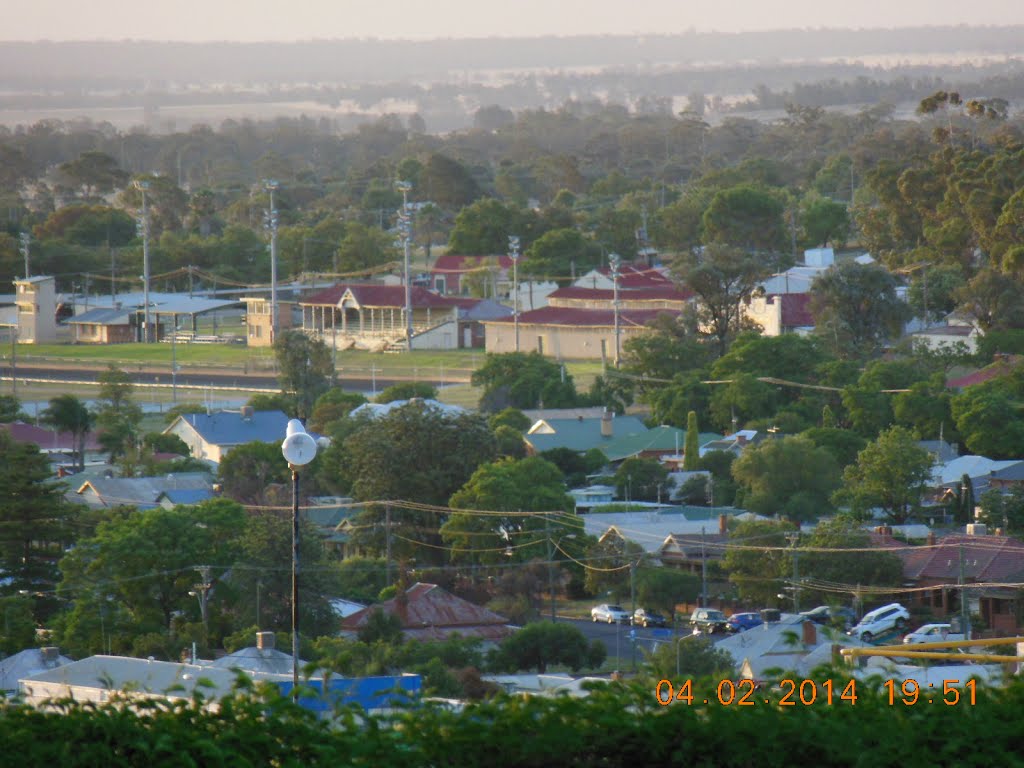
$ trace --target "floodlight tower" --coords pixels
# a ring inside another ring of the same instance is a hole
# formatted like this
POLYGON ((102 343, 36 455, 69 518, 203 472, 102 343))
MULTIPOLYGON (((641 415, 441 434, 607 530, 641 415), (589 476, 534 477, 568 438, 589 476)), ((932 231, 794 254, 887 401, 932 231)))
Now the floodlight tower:
POLYGON ((513 266, 513 299, 514 321, 514 329, 515 351, 520 352, 519 319, 519 304, 518 285, 517 264, 520 253, 520 238, 511 234, 508 239, 510 254, 513 266))
POLYGON ((609 255, 609 262, 611 269, 611 274, 613 281, 614 336, 615 344, 614 364, 617 369, 620 363, 620 311, 619 284, 621 260, 617 254, 613 253, 609 255))
POLYGON ((279 185, 277 181, 272 179, 268 179, 263 181, 265 189, 269 192, 269 209, 264 211, 264 223, 270 233, 271 239, 271 337, 272 344, 277 339, 278 329, 277 271, 277 250, 278 212, 275 206, 274 194, 279 185))
POLYGON ((410 258, 412 219, 408 201, 408 194, 412 187, 411 182, 401 180, 396 182, 396 187, 401 191, 403 198, 402 208, 399 214, 399 221, 403 239, 403 279, 405 291, 405 305, 407 350, 412 351, 413 330, 410 269, 410 258))
POLYGON ((147 193, 150 183, 146 180, 139 180, 135 182, 135 187, 140 190, 142 197, 142 204, 141 215, 137 222, 137 230, 143 239, 143 290, 144 294, 143 301, 144 305, 142 341, 148 344, 150 340, 150 302, 149 298, 150 280, 149 237, 149 222, 147 193))

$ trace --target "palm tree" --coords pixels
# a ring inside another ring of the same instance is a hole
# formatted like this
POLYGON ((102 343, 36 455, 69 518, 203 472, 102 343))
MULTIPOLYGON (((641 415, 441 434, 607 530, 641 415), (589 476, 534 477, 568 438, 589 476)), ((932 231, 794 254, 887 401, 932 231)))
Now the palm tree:
POLYGON ((84 467, 85 442, 87 433, 92 429, 94 422, 94 416, 82 400, 71 394, 62 394, 51 399, 47 408, 42 412, 41 417, 42 422, 61 432, 67 432, 72 435, 77 468, 82 471, 84 467))

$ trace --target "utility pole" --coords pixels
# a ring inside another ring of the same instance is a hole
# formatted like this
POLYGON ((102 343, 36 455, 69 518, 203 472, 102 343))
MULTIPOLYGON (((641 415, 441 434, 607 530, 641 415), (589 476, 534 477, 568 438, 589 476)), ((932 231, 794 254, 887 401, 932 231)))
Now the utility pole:
POLYGON ((21 250, 24 260, 24 265, 25 279, 27 279, 31 276, 29 264, 30 250, 31 234, 28 232, 22 232, 19 237, 21 245, 21 250))
POLYGON ((614 334, 615 346, 614 362, 615 368, 619 368, 620 360, 620 318, 619 283, 621 259, 617 254, 613 253, 609 257, 609 261, 613 283, 614 334))
POLYGON ((702 576, 701 599, 701 603, 700 607, 707 607, 707 576, 705 544, 705 527, 702 525, 701 532, 701 564, 702 576))
POLYGON ((518 236, 509 235, 508 239, 510 252, 510 256, 513 266, 513 303, 515 351, 520 352, 519 319, 519 306, 517 265, 519 256, 520 240, 518 236))
POLYGON ((961 609, 961 617, 962 631, 966 639, 971 640, 971 634, 970 619, 965 584, 965 564, 963 544, 959 544, 959 576, 958 583, 960 587, 961 609))
POLYGON ((403 199, 402 209, 399 215, 399 219, 403 240, 403 278, 405 293, 406 334, 407 350, 411 352, 413 348, 413 326, 411 292, 410 257, 412 220, 408 202, 408 194, 412 187, 411 181, 399 181, 395 184, 402 193, 403 199))
POLYGON ((212 569, 211 566, 205 565, 195 566, 200 574, 201 582, 193 585, 192 591, 189 594, 198 598, 201 613, 201 617, 204 628, 204 632, 208 633, 208 609, 207 611, 209 593, 212 589, 211 573, 212 569))
POLYGON ((551 537, 550 528, 550 518, 545 514, 545 534, 547 538, 548 548, 548 561, 547 565, 548 569, 548 579, 550 606, 550 617, 553 624, 556 620, 556 614, 553 566, 554 554, 554 543, 551 537))
POLYGON ((798 553, 796 546, 799 539, 799 532, 795 532, 786 535, 791 545, 793 564, 793 606, 794 613, 799 613, 799 584, 798 561, 798 553))
POLYGON ((136 188, 140 190, 142 197, 142 204, 141 217, 136 226, 143 238, 143 285, 144 295, 143 328, 142 339, 143 343, 149 343, 150 339, 149 329, 150 325, 150 302, 149 298, 150 280, 149 237, 149 222, 147 192, 150 183, 146 179, 135 182, 136 188))
POLYGON ((278 212, 275 206, 275 193, 279 185, 275 179, 264 180, 264 187, 269 193, 269 209, 264 212, 264 221, 266 228, 270 231, 271 241, 270 245, 271 249, 271 342, 276 341, 279 327, 278 320, 277 275, 277 252, 278 212))
POLYGON ((386 560, 386 585, 392 584, 391 577, 392 546, 391 533, 391 507, 390 503, 385 503, 386 560))
MULTIPOLYGON (((636 593, 635 574, 637 562, 631 560, 630 567, 631 610, 630 614, 631 618, 635 616, 636 608, 636 593)), ((636 629, 632 626, 630 635, 631 645, 631 659, 632 671, 635 672, 637 667, 636 638, 636 629)))

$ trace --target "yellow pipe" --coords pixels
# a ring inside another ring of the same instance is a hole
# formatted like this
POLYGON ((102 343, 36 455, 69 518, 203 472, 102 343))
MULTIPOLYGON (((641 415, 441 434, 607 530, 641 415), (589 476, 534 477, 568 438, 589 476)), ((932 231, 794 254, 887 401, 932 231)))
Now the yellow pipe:
POLYGON ((1024 661, 1024 657, 990 654, 953 654, 934 651, 912 652, 899 652, 882 649, 854 648, 856 649, 842 649, 841 653, 845 656, 853 658, 873 656, 895 658, 920 659, 937 659, 949 662, 970 661, 1005 662, 1012 663, 1024 661))

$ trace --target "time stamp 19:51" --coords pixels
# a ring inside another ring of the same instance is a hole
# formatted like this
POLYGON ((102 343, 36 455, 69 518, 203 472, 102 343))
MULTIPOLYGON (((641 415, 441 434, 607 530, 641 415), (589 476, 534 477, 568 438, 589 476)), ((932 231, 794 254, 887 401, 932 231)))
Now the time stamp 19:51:
MULTIPOLYGON (((723 706, 741 706, 774 705, 780 706, 843 705, 855 705, 858 699, 857 680, 851 679, 845 681, 798 679, 787 679, 779 681, 774 687, 774 695, 766 696, 767 691, 751 679, 728 680, 723 679, 703 696, 695 691, 694 680, 686 679, 675 685, 669 680, 663 679, 657 684, 655 692, 658 703, 665 707, 677 702, 690 705, 716 703, 723 706)), ((889 679, 882 684, 883 694, 889 705, 914 706, 918 704, 938 704, 948 706, 965 705, 974 706, 977 701, 977 680, 946 679, 940 682, 923 684, 913 679, 900 681, 889 679)))

